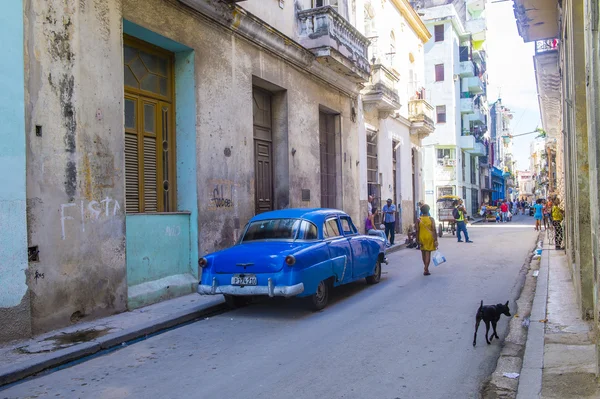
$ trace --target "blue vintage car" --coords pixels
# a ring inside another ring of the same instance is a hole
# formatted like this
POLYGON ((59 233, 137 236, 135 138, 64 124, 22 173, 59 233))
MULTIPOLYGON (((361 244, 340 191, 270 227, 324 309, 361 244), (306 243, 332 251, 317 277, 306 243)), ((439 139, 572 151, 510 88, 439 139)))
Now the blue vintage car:
POLYGON ((382 262, 388 264, 385 255, 385 241, 382 237, 359 234, 350 217, 344 212, 333 209, 310 209, 300 208, 266 212, 253 217, 245 227, 237 244, 227 249, 206 255, 198 261, 203 270, 197 293, 204 295, 223 294, 228 305, 236 308, 249 296, 262 295, 292 297, 307 297, 312 309, 321 310, 327 305, 330 288, 365 278, 370 285, 380 282, 382 262))

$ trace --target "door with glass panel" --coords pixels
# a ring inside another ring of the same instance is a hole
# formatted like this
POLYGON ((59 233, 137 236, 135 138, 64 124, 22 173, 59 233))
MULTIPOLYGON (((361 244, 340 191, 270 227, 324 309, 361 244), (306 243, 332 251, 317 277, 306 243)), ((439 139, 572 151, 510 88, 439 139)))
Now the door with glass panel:
POLYGON ((175 140, 174 119, 173 54, 134 38, 124 37, 124 75, 125 95, 124 99, 125 125, 125 204, 127 213, 150 212, 167 212, 176 210, 175 140))

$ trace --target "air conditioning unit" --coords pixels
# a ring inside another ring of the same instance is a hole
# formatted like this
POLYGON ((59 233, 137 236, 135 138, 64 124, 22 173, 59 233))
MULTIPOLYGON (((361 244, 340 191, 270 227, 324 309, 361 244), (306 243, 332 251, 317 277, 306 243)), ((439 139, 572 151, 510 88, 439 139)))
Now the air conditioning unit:
POLYGON ((444 163, 445 166, 456 166, 456 159, 446 159, 444 163))

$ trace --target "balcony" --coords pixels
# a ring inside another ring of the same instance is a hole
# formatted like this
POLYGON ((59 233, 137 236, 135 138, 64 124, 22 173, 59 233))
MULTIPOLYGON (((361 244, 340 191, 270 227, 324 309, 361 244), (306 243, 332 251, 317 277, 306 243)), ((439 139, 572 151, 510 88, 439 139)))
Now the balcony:
POLYGON ((370 66, 367 58, 369 40, 364 36, 330 6, 327 6, 298 11, 299 27, 299 43, 316 55, 317 61, 338 73, 347 77, 356 83, 364 83, 368 81, 370 76, 370 66))
POLYGON ((396 88, 396 84, 399 80, 399 77, 392 71, 380 64, 377 64, 372 67, 372 72, 370 81, 362 92, 363 96, 363 104, 375 106, 380 111, 391 111, 399 109, 401 106, 398 93, 396 88))
POLYGON ((475 145, 475 140, 476 142, 475 136, 469 135, 461 135, 459 139, 459 147, 464 150, 470 152, 474 149, 475 145))
POLYGON ((461 61, 459 65, 459 70, 458 75, 462 77, 470 77, 474 76, 475 67, 473 62, 469 60, 465 61, 461 61))
POLYGON ((484 85, 480 77, 476 76, 471 76, 473 77, 467 77, 463 78, 462 91, 464 92, 468 92, 466 91, 476 94, 480 94, 484 92, 484 85))
POLYGON ((485 8, 485 0, 468 0, 466 1, 467 9, 471 12, 480 12, 484 10, 485 8))
POLYGON ((545 53, 550 52, 557 52, 559 48, 559 40, 555 38, 556 39, 553 39, 539 40, 535 42, 535 53, 536 55, 545 53))
POLYGON ((485 145, 481 142, 477 140, 476 139, 473 149, 470 151, 469 151, 472 155, 479 156, 485 156, 487 153, 485 145))
POLYGON ((474 108, 473 99, 471 98, 461 98, 460 101, 460 109, 462 114, 470 114, 474 113, 474 108))
POLYGON ((467 121, 472 122, 476 125, 485 125, 486 123, 486 117, 484 113, 482 113, 478 108, 474 113, 467 116, 467 121))
POLYGON ((408 104, 408 118, 411 123, 410 133, 418 135, 421 140, 434 132, 435 127, 433 117, 434 119, 434 109, 425 99, 417 99, 415 100, 410 100, 408 104))
POLYGON ((465 27, 466 31, 470 33, 473 41, 482 41, 486 39, 486 33, 487 27, 486 20, 483 16, 479 18, 476 18, 466 21, 466 25, 465 27))

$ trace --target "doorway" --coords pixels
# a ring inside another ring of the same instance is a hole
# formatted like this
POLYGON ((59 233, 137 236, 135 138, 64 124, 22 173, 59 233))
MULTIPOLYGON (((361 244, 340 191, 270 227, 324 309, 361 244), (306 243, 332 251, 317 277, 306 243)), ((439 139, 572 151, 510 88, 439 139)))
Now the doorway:
POLYGON ((253 87, 253 126, 254 148, 254 157, 255 163, 254 167, 255 177, 255 213, 258 214, 264 212, 273 210, 273 164, 272 143, 273 145, 272 130, 271 95, 269 92, 253 87))
POLYGON ((327 113, 319 111, 320 155, 321 199, 321 207, 326 208, 337 208, 337 161, 336 130, 336 115, 327 113))

